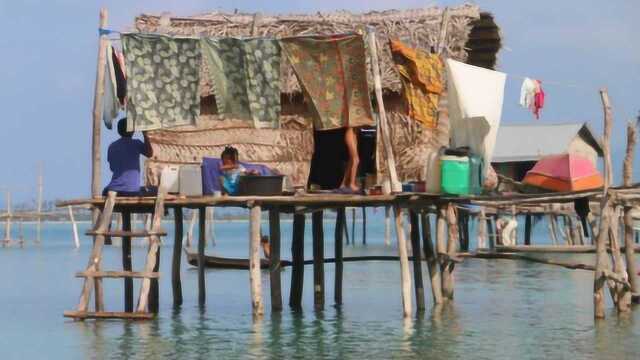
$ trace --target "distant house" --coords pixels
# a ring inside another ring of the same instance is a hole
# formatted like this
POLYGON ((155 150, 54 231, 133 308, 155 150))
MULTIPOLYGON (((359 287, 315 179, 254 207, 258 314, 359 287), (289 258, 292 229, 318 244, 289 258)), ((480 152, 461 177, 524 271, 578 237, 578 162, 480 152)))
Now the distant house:
POLYGON ((501 125, 498 131, 492 164, 497 173, 518 181, 523 179, 527 171, 531 169, 540 158, 549 155, 567 153, 578 154, 592 161, 597 168, 598 158, 604 156, 600 141, 586 123, 565 123, 563 124, 517 124, 501 125))

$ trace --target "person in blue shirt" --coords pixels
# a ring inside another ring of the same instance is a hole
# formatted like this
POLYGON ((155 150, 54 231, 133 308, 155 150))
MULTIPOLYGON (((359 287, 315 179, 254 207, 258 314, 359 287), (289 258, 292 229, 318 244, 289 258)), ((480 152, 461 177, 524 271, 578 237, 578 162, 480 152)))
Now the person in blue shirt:
POLYGON ((120 138, 109 145, 107 159, 111 170, 113 174, 110 183, 103 189, 103 197, 110 191, 116 191, 119 196, 152 196, 158 191, 154 189, 141 188, 140 183, 140 154, 149 158, 153 156, 153 150, 148 139, 147 133, 143 131, 144 142, 138 139, 132 139, 133 132, 128 132, 126 128, 126 117, 119 120, 117 127, 120 138))

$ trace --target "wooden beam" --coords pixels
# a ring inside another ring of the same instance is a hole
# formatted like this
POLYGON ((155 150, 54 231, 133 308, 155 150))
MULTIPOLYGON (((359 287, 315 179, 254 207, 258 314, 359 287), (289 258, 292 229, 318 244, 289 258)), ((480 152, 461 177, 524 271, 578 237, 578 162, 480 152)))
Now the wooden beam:
POLYGON ((73 238, 74 242, 75 248, 79 248, 80 246, 80 242, 78 232, 77 222, 75 220, 72 206, 68 206, 68 209, 69 217, 72 227, 73 238))
MULTIPOLYGON (((132 265, 131 242, 131 237, 124 236, 126 237, 122 237, 122 263, 124 271, 132 271, 132 265)), ((133 303, 134 299, 133 288, 133 280, 130 278, 124 278, 124 304, 125 312, 133 312, 133 303)), ((131 213, 127 211, 122 213, 122 230, 126 232, 131 230, 131 213)))
POLYGON ((324 248, 323 211, 317 211, 312 214, 313 253, 314 265, 313 263, 314 286, 314 306, 316 310, 324 310, 325 295, 324 290, 325 285, 324 276, 324 248))
MULTIPOLYGON (((99 197, 101 193, 101 130, 103 107, 104 86, 106 59, 108 39, 106 34, 100 34, 99 39, 96 78, 94 93, 93 111, 92 144, 92 197, 99 197)), ((108 12, 106 8, 100 9, 99 28, 103 29, 107 28, 108 20, 108 12)))
POLYGON ((281 244, 280 221, 280 212, 278 207, 275 207, 269 210, 270 252, 270 280, 271 306, 272 310, 277 312, 282 311, 281 277, 281 244))
POLYGON ((403 209, 399 207, 395 207, 395 217, 397 238, 398 250, 398 255, 400 259, 400 269, 401 267, 400 276, 403 311, 404 318, 410 317, 412 313, 412 303, 410 294, 411 292, 411 280, 410 276, 406 240, 403 222, 403 209))
POLYGON ((343 241, 346 225, 346 214, 344 208, 338 208, 336 218, 334 246, 335 268, 334 295, 334 301, 336 305, 342 305, 342 297, 343 267, 343 241))
POLYGON ((413 258, 414 287, 416 302, 416 307, 418 312, 421 312, 425 310, 425 303, 424 288, 422 274, 422 255, 420 245, 420 222, 417 213, 413 210, 409 211, 410 225, 411 223, 410 237, 412 246, 413 258))
POLYGON ((147 278, 152 279, 156 279, 160 277, 160 273, 156 272, 146 273, 142 272, 126 271, 85 271, 83 272, 79 272, 74 276, 81 278, 122 278, 130 280, 134 278, 142 279, 147 278))
POLYGON ((205 258, 204 251, 205 253, 206 234, 206 207, 202 207, 198 209, 199 223, 199 230, 198 253, 198 302, 200 306, 204 306, 206 301, 205 269, 205 258))
POLYGON ((261 215, 262 211, 260 206, 254 206, 250 208, 250 225, 249 258, 250 284, 252 303, 252 312, 254 316, 262 316, 264 312, 264 308, 262 298, 262 292, 260 268, 260 249, 261 233, 260 229, 261 221, 261 215))
POLYGON ((181 281, 181 264, 182 252, 183 226, 183 211, 182 207, 176 207, 174 210, 174 220, 175 224, 174 231, 174 242, 172 258, 172 290, 174 307, 182 305, 183 299, 181 281))
POLYGON ((302 299, 304 275, 304 250, 305 216, 304 214, 294 214, 293 223, 292 250, 292 268, 290 294, 289 303, 290 307, 296 310, 300 310, 302 307, 302 299))

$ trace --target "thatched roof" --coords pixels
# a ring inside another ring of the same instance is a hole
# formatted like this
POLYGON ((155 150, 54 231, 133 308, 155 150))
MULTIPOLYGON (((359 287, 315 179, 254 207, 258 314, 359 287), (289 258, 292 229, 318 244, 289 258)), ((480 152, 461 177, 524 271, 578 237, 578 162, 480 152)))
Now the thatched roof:
MULTIPOLYGON (((187 36, 208 36, 219 37, 228 36, 247 37, 251 36, 272 37, 283 37, 310 34, 316 35, 354 32, 370 26, 375 29, 379 46, 383 86, 387 89, 395 91, 400 90, 400 80, 394 68, 389 49, 387 45, 389 38, 399 39, 415 47, 428 51, 437 47, 440 38, 444 9, 435 7, 421 9, 401 10, 393 10, 356 14, 345 11, 302 15, 269 15, 213 12, 190 17, 172 17, 166 14, 161 16, 142 14, 135 19, 135 29, 141 32, 158 33, 187 36)), ((493 68, 496 62, 496 55, 501 46, 501 36, 491 14, 482 12, 474 5, 463 5, 446 10, 449 18, 442 55, 487 68, 493 68)), ((299 91, 299 85, 290 65, 284 60, 282 86, 284 93, 291 93, 299 91)), ((202 85, 203 95, 210 95, 211 86, 205 80, 202 85)))

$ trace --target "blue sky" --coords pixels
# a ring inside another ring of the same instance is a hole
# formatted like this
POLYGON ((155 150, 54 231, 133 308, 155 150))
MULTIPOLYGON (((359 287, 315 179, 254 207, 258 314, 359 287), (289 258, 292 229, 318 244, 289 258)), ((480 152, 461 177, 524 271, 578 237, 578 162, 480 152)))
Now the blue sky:
MULTIPOLYGON (((136 14, 168 12, 178 15, 190 15, 217 9, 272 13, 325 11, 339 9, 358 11, 394 8, 413 8, 431 5, 457 5, 457 1, 381 0, 266 1, 142 0, 89 1, 85 0, 0 0, 0 93, 2 114, 0 137, 0 189, 7 187, 13 189, 18 202, 34 198, 38 161, 44 162, 45 199, 83 197, 90 194, 91 105, 95 78, 98 14, 101 6, 109 9, 109 27, 120 30, 130 27, 136 14)), ((504 47, 499 56, 498 70, 520 76, 529 76, 543 80, 547 98, 541 122, 588 121, 599 134, 602 128, 602 111, 597 90, 603 86, 608 87, 614 108, 615 127, 612 144, 617 179, 625 140, 625 122, 636 117, 640 108, 640 99, 636 88, 640 82, 640 26, 636 20, 640 10, 640 2, 632 0, 607 1, 549 0, 525 1, 476 1, 482 8, 493 13, 502 30, 504 47)), ((502 122, 533 122, 531 115, 517 105, 521 80, 508 76, 502 122)), ((103 130, 103 152, 114 134, 103 130)), ((103 171, 105 183, 110 175, 105 164, 103 171)), ((636 160, 636 171, 640 166, 636 160)))

